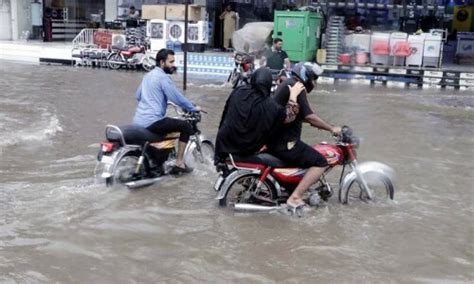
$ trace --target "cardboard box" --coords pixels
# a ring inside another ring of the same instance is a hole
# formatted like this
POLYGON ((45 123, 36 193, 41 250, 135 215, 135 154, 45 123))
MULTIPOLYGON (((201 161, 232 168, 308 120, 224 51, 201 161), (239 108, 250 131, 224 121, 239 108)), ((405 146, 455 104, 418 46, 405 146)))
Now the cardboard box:
POLYGON ((166 5, 142 5, 142 19, 158 19, 165 20, 166 18, 166 5))
MULTIPOLYGON (((185 19, 185 5, 167 5, 166 10, 166 19, 169 20, 173 20, 184 21, 185 19)), ((202 20, 202 9, 204 9, 204 7, 196 5, 189 5, 188 16, 188 21, 196 22, 202 20)))

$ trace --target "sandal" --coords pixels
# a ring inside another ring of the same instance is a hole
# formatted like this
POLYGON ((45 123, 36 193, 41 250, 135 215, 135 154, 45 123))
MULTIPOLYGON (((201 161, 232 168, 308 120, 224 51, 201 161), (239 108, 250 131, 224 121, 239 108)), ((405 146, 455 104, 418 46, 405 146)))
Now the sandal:
POLYGON ((293 205, 286 204, 287 211, 293 215, 295 215, 299 217, 303 217, 305 212, 308 211, 308 207, 309 208, 307 204, 303 202, 303 203, 300 204, 296 206, 291 206, 293 205))

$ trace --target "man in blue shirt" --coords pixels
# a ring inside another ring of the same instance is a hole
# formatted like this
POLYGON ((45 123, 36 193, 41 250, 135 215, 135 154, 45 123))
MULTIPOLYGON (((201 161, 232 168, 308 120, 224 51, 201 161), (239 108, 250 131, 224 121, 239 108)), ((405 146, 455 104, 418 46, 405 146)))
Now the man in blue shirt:
POLYGON ((184 153, 189 137, 193 134, 191 125, 187 122, 183 120, 166 117, 166 112, 168 100, 174 103, 186 111, 191 112, 201 111, 200 107, 194 105, 179 92, 169 75, 176 71, 175 62, 175 54, 172 50, 166 49, 161 49, 156 56, 156 60, 157 68, 146 74, 136 92, 136 98, 138 103, 133 123, 157 134, 161 135, 165 135, 172 132, 180 132, 176 164, 171 173, 176 174, 192 172, 192 169, 187 167, 184 162, 184 153))

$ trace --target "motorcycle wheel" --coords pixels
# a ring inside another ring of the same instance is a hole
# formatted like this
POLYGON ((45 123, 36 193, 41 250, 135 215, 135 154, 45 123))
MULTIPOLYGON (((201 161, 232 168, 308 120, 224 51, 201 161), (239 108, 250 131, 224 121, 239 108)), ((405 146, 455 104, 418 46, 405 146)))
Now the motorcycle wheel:
POLYGON ((341 203, 346 204, 363 201, 370 201, 376 203, 380 203, 385 201, 389 199, 393 201, 394 195, 394 189, 392 181, 386 176, 375 173, 365 173, 364 177, 370 189, 373 196, 370 200, 367 195, 363 189, 361 184, 357 180, 353 180, 344 194, 340 188, 339 193, 339 199, 341 203))
POLYGON ((107 59, 107 61, 108 67, 114 70, 116 70, 120 68, 121 66, 121 64, 115 63, 110 62, 110 61, 121 62, 122 60, 121 56, 117 53, 112 53, 107 59))
POLYGON ((127 155, 121 158, 113 170, 113 176, 107 179, 106 182, 107 186, 111 186, 117 184, 123 184, 135 180, 140 179, 140 177, 144 177, 148 171, 148 161, 144 160, 143 164, 138 174, 135 174, 135 169, 138 162, 139 157, 140 153, 133 155, 127 155))
POLYGON ((155 60, 152 58, 148 56, 146 56, 143 60, 142 65, 143 69, 148 72, 154 69, 156 65, 155 60))
POLYGON ((273 184, 267 179, 263 182, 259 193, 255 195, 252 195, 253 191, 254 191, 259 180, 260 176, 256 174, 247 174, 240 177, 233 181, 223 198, 219 200, 219 205, 225 207, 233 208, 235 204, 240 203, 265 204, 273 203, 277 199, 277 194, 273 184), (260 200, 262 199, 267 201, 260 200))
POLYGON ((233 90, 234 89, 239 85, 241 78, 240 72, 239 74, 236 69, 235 69, 232 74, 230 80, 233 90))
POLYGON ((205 140, 207 141, 202 141, 201 146, 201 151, 198 150, 197 147, 194 148, 192 154, 192 161, 189 161, 190 166, 193 167, 199 164, 208 166, 212 166, 214 163, 214 147, 213 142, 205 140))

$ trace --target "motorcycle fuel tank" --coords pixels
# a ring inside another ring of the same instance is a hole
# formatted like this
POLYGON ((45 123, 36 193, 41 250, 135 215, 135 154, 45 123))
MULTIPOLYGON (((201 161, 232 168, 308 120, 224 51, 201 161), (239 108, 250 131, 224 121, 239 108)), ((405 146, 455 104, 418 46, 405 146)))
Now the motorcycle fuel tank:
POLYGON ((342 150, 338 146, 329 144, 320 143, 320 144, 313 145, 313 148, 323 155, 326 159, 329 165, 332 166, 343 163, 344 159, 344 154, 342 150))

